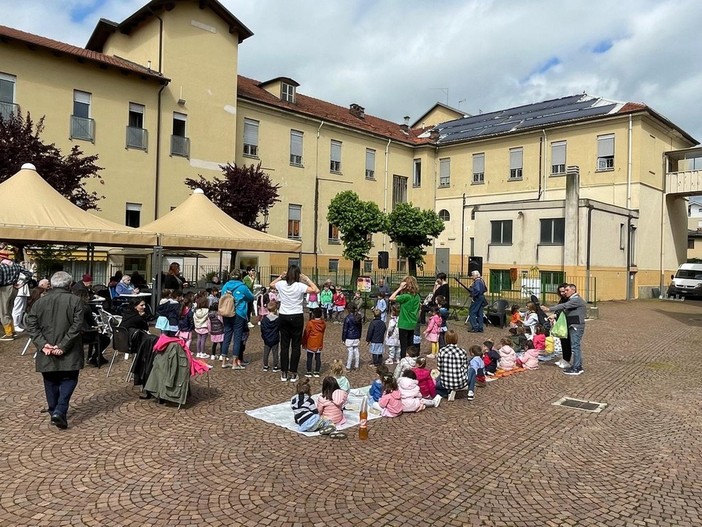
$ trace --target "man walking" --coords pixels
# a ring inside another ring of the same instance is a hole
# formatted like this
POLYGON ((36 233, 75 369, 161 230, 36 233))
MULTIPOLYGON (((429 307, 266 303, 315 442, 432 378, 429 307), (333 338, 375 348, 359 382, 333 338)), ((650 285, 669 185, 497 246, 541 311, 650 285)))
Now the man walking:
POLYGON ((51 419, 51 423, 61 429, 68 428, 67 415, 71 397, 77 385, 79 373, 84 364, 83 348, 81 338, 81 328, 83 321, 83 304, 79 297, 69 292, 72 280, 71 274, 60 271, 51 276, 51 289, 33 305, 27 317, 27 330, 38 351, 36 359, 36 371, 42 373, 48 409, 51 419))
POLYGON ((554 322, 556 316, 561 312, 565 313, 568 326, 568 340, 570 341, 571 355, 571 367, 563 370, 566 375, 579 375, 583 373, 581 343, 585 327, 586 309, 587 305, 584 299, 578 295, 576 286, 573 284, 566 284, 564 291, 566 301, 550 308, 543 308, 553 313, 550 317, 554 322))
POLYGON ((470 274, 473 282, 470 288, 472 302, 469 309, 469 320, 472 327, 471 332, 484 332, 484 327, 483 320, 484 316, 485 294, 487 292, 487 288, 480 274, 476 269, 470 274))

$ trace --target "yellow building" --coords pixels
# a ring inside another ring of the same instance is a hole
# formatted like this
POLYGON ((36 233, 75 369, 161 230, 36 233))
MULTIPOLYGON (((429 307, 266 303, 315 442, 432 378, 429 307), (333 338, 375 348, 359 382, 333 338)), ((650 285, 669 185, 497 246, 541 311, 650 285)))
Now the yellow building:
MULTIPOLYGON (((447 227, 428 251, 424 270, 466 274, 479 261, 493 291, 508 289, 548 290, 565 277, 585 287, 591 299, 646 297, 684 260, 687 244, 687 214, 685 197, 695 191, 674 192, 670 183, 678 179, 675 153, 698 143, 680 128, 643 104, 620 103, 579 95, 473 116, 438 103, 411 125, 395 123, 366 114, 361 104, 350 101, 346 108, 304 95, 299 82, 283 76, 260 82, 238 75, 238 45, 253 34, 216 0, 153 0, 122 22, 99 21, 85 49, 0 26, 0 113, 19 108, 37 118, 45 115, 44 138, 66 151, 76 144, 87 154, 99 154, 102 182, 90 182, 90 188, 105 196, 99 215, 137 227, 165 214, 189 195, 184 179, 219 176, 222 163, 259 164, 280 187, 280 202, 268 211, 269 233, 302 240, 302 253, 287 255, 239 254, 239 265, 284 266, 293 261, 326 274, 352 266, 343 259, 338 230, 326 221, 327 206, 337 193, 349 189, 390 213, 395 203, 408 201, 437 212, 447 227)), ((404 270, 396 248, 384 234, 373 236, 374 248, 362 268, 370 273, 378 270, 378 251, 389 251, 391 270, 404 270)), ((125 262, 126 268, 144 269, 140 256, 125 262)))

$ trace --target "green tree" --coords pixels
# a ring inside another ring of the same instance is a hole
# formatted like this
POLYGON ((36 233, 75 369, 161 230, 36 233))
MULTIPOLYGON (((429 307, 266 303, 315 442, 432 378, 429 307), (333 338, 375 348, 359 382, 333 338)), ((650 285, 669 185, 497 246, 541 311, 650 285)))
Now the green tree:
POLYGON ((408 258, 409 274, 416 275, 417 264, 423 264, 426 252, 425 247, 431 245, 432 239, 440 235, 445 227, 444 223, 433 210, 421 210, 410 203, 402 203, 395 205, 394 209, 388 216, 388 226, 386 231, 392 242, 397 243, 400 249, 400 256, 408 258))
POLYGON ((357 194, 351 191, 345 191, 336 195, 329 205, 327 216, 327 221, 339 229, 344 247, 343 256, 353 262, 351 281, 352 285, 360 274, 360 264, 368 255, 372 246, 371 237, 373 233, 384 231, 386 226, 386 217, 380 210, 377 204, 371 201, 362 201, 357 194))
POLYGON ((69 154, 64 156, 54 144, 44 144, 40 137, 44 127, 44 116, 35 126, 28 112, 25 119, 19 110, 6 116, 0 115, 0 183, 14 175, 24 163, 31 163, 36 167, 37 171, 51 186, 77 206, 85 210, 98 210, 98 201, 104 197, 94 192, 88 192, 84 187, 85 180, 94 178, 104 183, 98 173, 102 168, 96 165, 98 155, 84 156, 78 146, 74 145, 69 154))

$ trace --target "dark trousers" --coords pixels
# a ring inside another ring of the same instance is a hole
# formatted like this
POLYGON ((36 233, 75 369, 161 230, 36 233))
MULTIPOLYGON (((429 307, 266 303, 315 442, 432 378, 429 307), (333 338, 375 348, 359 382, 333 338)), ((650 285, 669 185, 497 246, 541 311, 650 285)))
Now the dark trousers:
POLYGON ((291 372, 297 374, 301 351, 301 342, 304 326, 304 314, 299 314, 283 315, 279 315, 280 343, 280 360, 282 373, 291 372))
POLYGON ((405 358, 407 349, 410 345, 413 345, 414 339, 414 330, 402 329, 398 328, 398 331, 400 343, 400 358, 405 358))
POLYGON ((372 364, 376 366, 382 365, 383 361, 383 355, 381 354, 371 354, 372 360, 372 364))
POLYGON ((71 397, 77 385, 79 374, 79 370, 73 371, 42 372, 48 409, 51 415, 56 414, 66 417, 71 397))
POLYGON ((571 360, 571 343, 569 338, 565 338, 560 340, 562 349, 562 357, 566 362, 570 362, 571 360))
POLYGON ((312 366, 313 358, 314 356, 315 365, 314 372, 321 372, 321 352, 312 352, 308 350, 307 353, 307 372, 312 372, 312 366))

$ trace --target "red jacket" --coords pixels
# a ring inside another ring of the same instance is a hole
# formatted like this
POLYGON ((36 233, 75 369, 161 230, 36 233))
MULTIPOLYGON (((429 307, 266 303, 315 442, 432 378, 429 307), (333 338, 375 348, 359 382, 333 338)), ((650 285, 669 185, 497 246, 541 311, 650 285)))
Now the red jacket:
POLYGON ((302 346, 307 350, 316 352, 323 350, 323 343, 326 324, 323 319, 313 319, 308 321, 302 337, 302 346))
POLYGON ((414 367, 410 369, 415 372, 420 390, 423 398, 434 398, 436 395, 436 387, 434 379, 432 378, 429 370, 425 368, 414 367))

